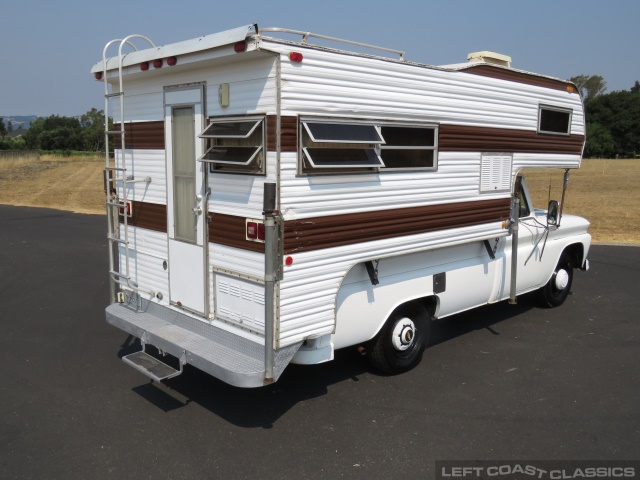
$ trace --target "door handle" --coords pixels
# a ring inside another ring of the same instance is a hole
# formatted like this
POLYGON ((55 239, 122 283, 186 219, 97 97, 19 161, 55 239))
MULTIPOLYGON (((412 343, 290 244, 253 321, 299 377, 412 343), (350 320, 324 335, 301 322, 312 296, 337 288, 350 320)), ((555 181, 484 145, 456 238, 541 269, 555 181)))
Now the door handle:
POLYGON ((201 215, 203 211, 201 206, 199 205, 202 200, 203 196, 201 194, 197 194, 195 198, 196 206, 193 208, 192 209, 195 215, 201 215))

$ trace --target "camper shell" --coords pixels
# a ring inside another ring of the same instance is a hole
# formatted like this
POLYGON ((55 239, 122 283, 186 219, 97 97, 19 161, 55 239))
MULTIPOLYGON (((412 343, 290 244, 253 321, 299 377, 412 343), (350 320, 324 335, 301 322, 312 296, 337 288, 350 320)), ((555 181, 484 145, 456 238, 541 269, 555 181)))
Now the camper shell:
POLYGON ((537 290, 550 306, 562 303, 571 286, 574 269, 586 269, 590 239, 587 220, 557 212, 533 209, 522 173, 525 168, 554 168, 567 172, 580 166, 585 136, 584 108, 575 84, 511 68, 509 57, 477 51, 468 63, 441 67, 408 62, 402 52, 287 29, 259 29, 256 24, 161 47, 138 34, 110 42, 91 72, 105 84, 105 134, 115 148, 106 152, 105 185, 108 218, 110 298, 106 313, 107 322, 140 339, 143 350, 123 359, 156 381, 180 374, 186 363, 235 386, 255 387, 276 381, 289 363, 312 364, 332 360, 335 349, 361 345, 380 369, 394 374, 415 366, 428 339, 429 321, 483 305, 537 290), (159 361, 154 349, 177 358, 173 367, 159 361), (381 55, 346 51, 342 48, 377 50, 381 55), (341 48, 317 44, 326 41, 341 48))

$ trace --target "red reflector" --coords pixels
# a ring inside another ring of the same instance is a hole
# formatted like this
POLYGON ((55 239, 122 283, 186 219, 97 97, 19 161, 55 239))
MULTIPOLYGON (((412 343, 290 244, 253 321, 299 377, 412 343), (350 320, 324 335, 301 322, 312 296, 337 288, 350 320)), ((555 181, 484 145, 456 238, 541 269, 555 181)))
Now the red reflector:
POLYGON ((298 63, 302 62, 303 58, 303 56, 301 53, 297 52, 290 52, 289 57, 289 59, 293 62, 298 63))
POLYGON ((96 80, 101 80, 103 77, 103 72, 95 72, 95 74, 94 75, 96 80))
POLYGON ((258 223, 258 234, 257 238, 260 240, 265 240, 265 227, 264 223, 260 223, 259 225, 258 223))
POLYGON ((157 59, 153 61, 153 64, 154 68, 158 69, 162 67, 163 65, 163 60, 161 59, 157 59))
POLYGON ((257 239, 258 237, 258 224, 255 222, 247 222, 246 228, 246 232, 247 238, 252 239, 257 239))
POLYGON ((145 71, 149 70, 149 62, 142 62, 140 65, 140 69, 141 71, 145 71))
POLYGON ((290 256, 289 256, 285 258, 285 263, 287 266, 291 266, 293 263, 293 258, 290 256))
POLYGON ((177 57, 173 56, 167 58, 167 64, 170 66, 175 66, 177 63, 177 57))
POLYGON ((247 48, 246 42, 237 42, 234 46, 234 51, 237 53, 245 52, 247 48))

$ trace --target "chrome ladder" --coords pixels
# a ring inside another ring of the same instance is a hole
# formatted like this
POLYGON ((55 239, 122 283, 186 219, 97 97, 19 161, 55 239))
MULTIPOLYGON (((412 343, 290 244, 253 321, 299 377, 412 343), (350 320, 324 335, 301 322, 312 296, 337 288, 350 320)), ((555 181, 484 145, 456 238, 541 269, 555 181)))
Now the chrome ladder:
POLYGON ((134 38, 139 38, 145 40, 155 49, 156 45, 148 38, 142 35, 134 34, 122 39, 114 39, 107 43, 103 50, 103 75, 105 106, 104 110, 105 126, 105 165, 104 174, 106 205, 108 228, 109 274, 110 304, 119 300, 117 290, 118 284, 136 292, 143 291, 155 296, 153 291, 141 290, 136 283, 132 280, 130 268, 130 247, 128 229, 128 219, 132 209, 129 203, 128 193, 129 185, 140 182, 151 183, 150 176, 140 180, 135 180, 133 176, 127 174, 124 104, 123 71, 123 46, 128 45, 136 51, 136 46, 129 41, 134 38), (107 51, 114 43, 119 43, 118 56, 118 73, 119 87, 118 92, 109 93, 107 77, 107 51), (120 113, 119 120, 120 130, 110 130, 109 123, 110 102, 115 98, 119 98, 119 107, 120 113), (113 153, 113 161, 110 149, 110 137, 120 135, 120 156, 116 155, 115 147, 113 153), (120 246, 124 251, 124 269, 116 264, 116 256, 120 257, 120 246), (120 235, 119 219, 122 215, 124 236, 120 235))

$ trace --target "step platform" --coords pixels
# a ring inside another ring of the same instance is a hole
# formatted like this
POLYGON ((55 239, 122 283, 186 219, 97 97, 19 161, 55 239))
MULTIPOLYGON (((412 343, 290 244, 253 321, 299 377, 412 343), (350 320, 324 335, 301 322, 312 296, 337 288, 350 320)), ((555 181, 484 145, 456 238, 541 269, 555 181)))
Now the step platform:
POLYGON ((182 370, 177 370, 143 351, 140 351, 123 357, 122 360, 150 378, 155 381, 160 382, 164 380, 172 378, 182 373, 182 370))
MULTIPOLYGON (((128 293, 125 302, 111 304, 106 309, 106 319, 108 323, 140 339, 146 345, 151 345, 229 384, 240 387, 251 388, 265 385, 265 349, 264 345, 232 333, 217 326, 172 308, 166 307, 128 293)), ((153 379, 170 378, 162 376, 169 371, 137 352, 127 363, 153 379)), ((275 350, 273 381, 277 380, 303 343, 301 342, 275 350)))

